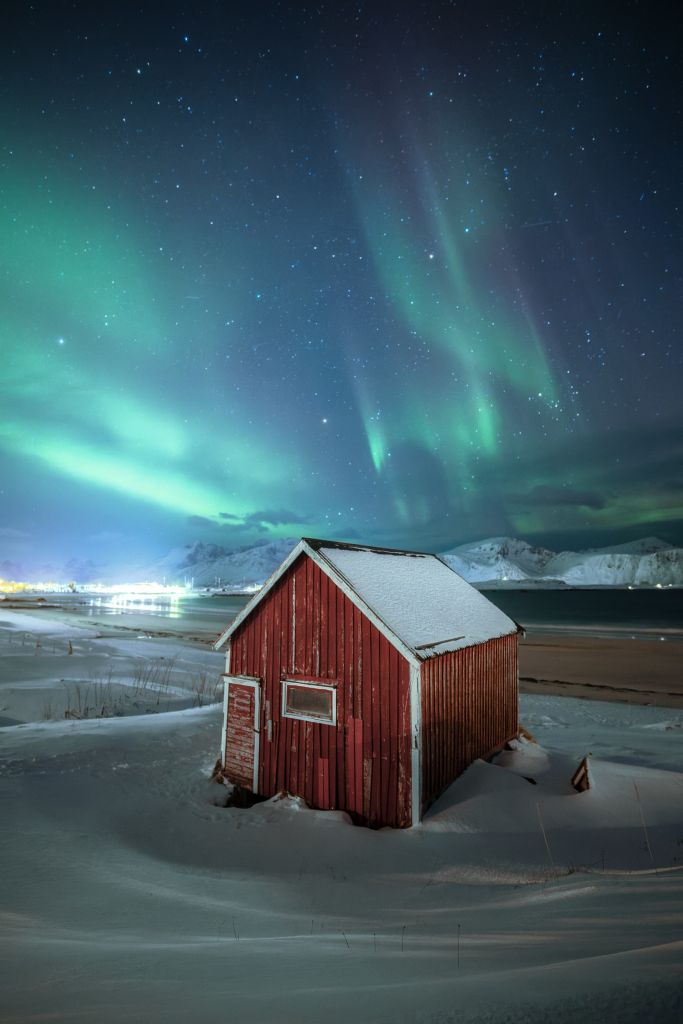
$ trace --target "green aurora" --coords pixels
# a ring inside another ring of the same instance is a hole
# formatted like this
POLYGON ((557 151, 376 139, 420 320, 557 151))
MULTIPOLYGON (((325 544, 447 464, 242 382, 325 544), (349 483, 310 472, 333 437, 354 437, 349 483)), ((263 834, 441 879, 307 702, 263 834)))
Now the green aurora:
MULTIPOLYGON (((229 26, 218 19, 211 45, 199 14, 181 34, 152 17, 139 26, 121 12, 121 38, 136 38, 135 58, 93 23, 78 33, 48 13, 40 33, 18 38, 6 54, 0 184, 1 274, 0 560, 64 559, 75 553, 102 562, 157 554, 197 538, 231 547, 305 533, 437 551, 481 536, 511 534, 551 545, 595 545, 654 533, 681 542, 680 267, 671 138, 671 72, 663 58, 624 86, 630 106, 616 104, 618 64, 602 61, 598 29, 588 50, 568 35, 546 67, 541 39, 519 37, 516 57, 481 36, 476 52, 461 49, 446 35, 364 27, 371 49, 359 51, 343 17, 335 64, 305 18, 284 36, 269 14, 258 25, 243 12, 229 26)), ((636 60, 627 37, 609 42, 618 56, 636 60)))

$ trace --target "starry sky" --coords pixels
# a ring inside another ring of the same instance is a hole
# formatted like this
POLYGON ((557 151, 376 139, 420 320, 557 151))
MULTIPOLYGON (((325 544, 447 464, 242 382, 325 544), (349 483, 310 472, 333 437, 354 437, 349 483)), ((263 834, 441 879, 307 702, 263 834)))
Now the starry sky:
POLYGON ((431 550, 490 535, 508 534, 554 547, 599 545, 652 534, 683 542, 681 482, 681 272, 682 91, 674 5, 651 3, 289 3, 8 3, 0 46, 0 560, 89 558, 102 565, 145 559, 197 539, 231 548, 285 536, 312 535, 431 550))

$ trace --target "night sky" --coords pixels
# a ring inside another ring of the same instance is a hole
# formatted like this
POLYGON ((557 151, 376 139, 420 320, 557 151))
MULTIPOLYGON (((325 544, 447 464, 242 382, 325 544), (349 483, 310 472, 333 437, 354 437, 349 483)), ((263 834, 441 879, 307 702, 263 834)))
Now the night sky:
POLYGON ((103 4, 35 2, 5 5, 0 50, 0 353, 0 561, 88 557, 100 564, 130 563, 200 538, 230 548, 274 537, 312 535, 431 550, 502 533, 557 547, 583 547, 651 535, 683 542, 681 482, 682 116, 678 21, 673 4, 324 3, 103 4))

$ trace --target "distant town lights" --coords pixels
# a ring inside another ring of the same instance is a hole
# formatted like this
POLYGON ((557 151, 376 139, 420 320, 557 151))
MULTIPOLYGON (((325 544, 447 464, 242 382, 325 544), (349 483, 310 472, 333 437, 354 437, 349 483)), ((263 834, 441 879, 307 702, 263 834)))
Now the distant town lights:
POLYGON ((172 598, 182 596, 193 592, 192 582, 184 585, 169 585, 153 582, 129 583, 110 585, 99 583, 76 584, 51 581, 28 582, 16 581, 7 581, 0 578, 0 593, 14 593, 18 592, 35 593, 68 593, 81 592, 100 595, 124 595, 141 597, 164 596, 172 598))
POLYGON ((181 596, 192 590, 192 584, 178 585, 169 585, 152 582, 143 582, 141 583, 134 583, 110 585, 98 584, 88 584, 83 586, 88 592, 101 594, 152 596, 181 596))

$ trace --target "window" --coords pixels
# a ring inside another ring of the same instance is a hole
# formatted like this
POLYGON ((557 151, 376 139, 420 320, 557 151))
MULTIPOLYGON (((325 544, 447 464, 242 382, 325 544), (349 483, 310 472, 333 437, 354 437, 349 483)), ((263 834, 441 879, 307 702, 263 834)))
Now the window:
POLYGON ((304 681, 282 680, 282 715, 285 717, 321 723, 336 725, 336 692, 334 686, 304 681))

